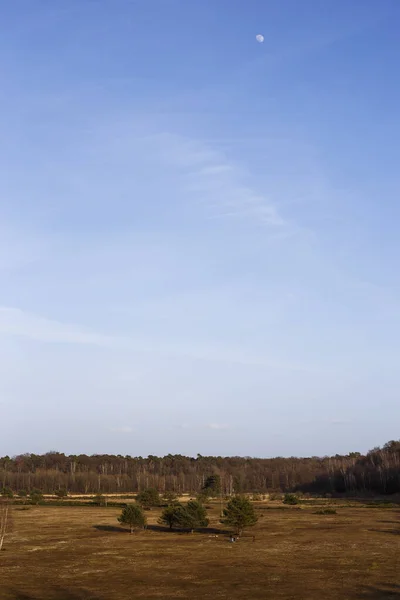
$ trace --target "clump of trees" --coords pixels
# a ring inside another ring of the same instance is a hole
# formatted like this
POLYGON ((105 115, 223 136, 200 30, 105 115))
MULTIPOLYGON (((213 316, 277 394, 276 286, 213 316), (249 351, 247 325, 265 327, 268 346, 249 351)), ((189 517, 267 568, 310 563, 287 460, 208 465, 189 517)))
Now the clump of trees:
POLYGON ((191 500, 185 505, 177 502, 166 507, 162 512, 159 523, 167 526, 171 529, 176 528, 189 530, 193 532, 194 530, 208 526, 209 522, 206 510, 202 503, 196 500, 191 500))
POLYGON ((237 535, 241 535, 244 529, 255 525, 258 520, 254 507, 248 498, 243 496, 236 496, 231 499, 223 511, 223 523, 224 523, 232 527, 237 535))
POLYGON ((146 526, 147 522, 145 514, 142 508, 137 504, 129 504, 125 506, 118 520, 121 524, 129 526, 131 535, 135 529, 142 528, 142 529, 146 526))

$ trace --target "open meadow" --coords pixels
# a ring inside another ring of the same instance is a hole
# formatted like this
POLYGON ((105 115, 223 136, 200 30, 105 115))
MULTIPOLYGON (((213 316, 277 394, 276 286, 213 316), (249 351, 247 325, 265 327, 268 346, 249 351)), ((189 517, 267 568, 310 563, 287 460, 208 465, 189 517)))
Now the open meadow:
POLYGON ((0 556, 0 600, 113 600, 175 598, 277 599, 284 598, 321 599, 400 598, 400 508, 371 508, 337 505, 337 515, 316 515, 317 506, 287 507, 271 503, 256 503, 259 522, 236 543, 230 543, 227 533, 219 522, 219 505, 214 503, 209 511, 210 525, 208 529, 193 534, 170 531, 158 525, 159 509, 148 511, 148 529, 130 535, 116 520, 122 510, 115 507, 72 506, 58 507, 46 506, 12 507, 12 527, 0 556))

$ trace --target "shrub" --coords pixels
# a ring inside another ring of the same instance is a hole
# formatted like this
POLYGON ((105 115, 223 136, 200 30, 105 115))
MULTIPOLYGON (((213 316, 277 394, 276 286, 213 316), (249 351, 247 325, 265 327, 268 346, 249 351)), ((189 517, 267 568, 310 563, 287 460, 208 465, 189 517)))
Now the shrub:
POLYGON ((284 504, 291 505, 295 505, 299 504, 299 501, 296 495, 294 494, 289 493, 285 494, 283 501, 284 504))
POLYGON ((337 513, 336 509, 330 508, 324 508, 319 510, 318 510, 313 514, 324 515, 333 515, 337 514, 337 513))
POLYGON ((40 490, 36 489, 34 489, 30 492, 29 496, 31 503, 36 505, 43 501, 44 499, 43 494, 40 490))
POLYGON ((11 488, 9 487, 4 487, 1 493, 3 497, 10 498, 10 499, 14 497, 14 494, 11 488))
POLYGON ((274 501, 281 500, 282 498, 282 494, 274 492, 269 494, 269 499, 270 501, 274 501))
POLYGON ((68 496, 68 491, 64 488, 63 488, 56 490, 54 493, 54 495, 60 499, 62 499, 68 496))
POLYGON ((93 497, 92 502, 94 504, 98 506, 106 506, 107 502, 105 496, 100 493, 93 497))
POLYGON ((1 495, 6 498, 12 499, 14 496, 13 491, 8 487, 4 487, 1 492, 1 495))

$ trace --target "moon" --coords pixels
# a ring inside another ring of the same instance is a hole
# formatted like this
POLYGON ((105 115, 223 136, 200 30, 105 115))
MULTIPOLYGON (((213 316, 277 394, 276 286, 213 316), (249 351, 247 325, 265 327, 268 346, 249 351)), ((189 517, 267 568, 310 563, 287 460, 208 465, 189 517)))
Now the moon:
POLYGON ((264 42, 264 36, 261 34, 257 34, 256 37, 257 42, 262 43, 264 42))

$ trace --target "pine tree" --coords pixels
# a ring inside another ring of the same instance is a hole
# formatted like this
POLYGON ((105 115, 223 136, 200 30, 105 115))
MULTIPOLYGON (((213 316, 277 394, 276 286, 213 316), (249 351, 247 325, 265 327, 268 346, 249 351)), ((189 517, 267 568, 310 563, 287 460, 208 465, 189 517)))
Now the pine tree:
POLYGON ((207 497, 214 497, 218 496, 221 492, 221 478, 217 473, 212 475, 208 476, 206 480, 202 489, 202 493, 207 497))
POLYGON ((255 513, 254 508, 250 501, 245 496, 236 496, 229 501, 223 512, 224 518, 224 523, 233 526, 236 534, 241 534, 244 528, 253 526, 257 523, 258 519, 255 513))
POLYGON ((160 502, 160 496, 157 490, 153 488, 149 488, 139 493, 136 497, 136 501, 145 509, 149 509, 153 507, 159 506, 160 502))
POLYGON ((171 529, 179 526, 180 516, 182 508, 182 505, 178 503, 174 503, 169 505, 163 510, 159 520, 159 524, 168 526, 171 529))
POLYGON ((194 529, 202 527, 208 527, 209 521, 207 517, 207 513, 206 509, 203 504, 194 500, 192 500, 187 503, 186 507, 186 511, 192 521, 192 525, 191 529, 194 529))
POLYGON ((121 515, 117 520, 122 524, 130 526, 130 533, 133 533, 134 528, 144 528, 146 524, 147 520, 142 508, 136 504, 128 504, 123 510, 121 515))
POLYGON ((176 503, 165 508, 161 515, 159 522, 162 524, 168 525, 171 530, 174 527, 185 529, 193 530, 203 527, 207 527, 209 522, 207 516, 206 508, 198 501, 191 500, 185 505, 176 503))

